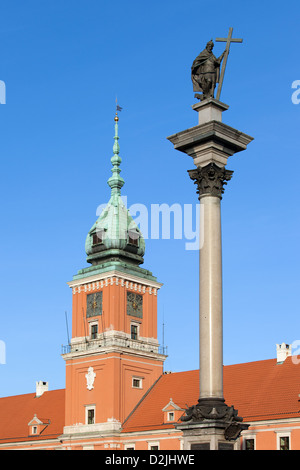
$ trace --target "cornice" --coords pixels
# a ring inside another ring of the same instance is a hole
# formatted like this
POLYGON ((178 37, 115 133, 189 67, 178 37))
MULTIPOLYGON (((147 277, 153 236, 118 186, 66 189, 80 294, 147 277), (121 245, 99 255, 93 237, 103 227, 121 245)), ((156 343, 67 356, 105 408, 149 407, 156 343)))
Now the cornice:
POLYGON ((114 270, 108 272, 96 274, 82 279, 78 279, 71 281, 67 283, 72 289, 74 294, 79 293, 83 291, 86 292, 90 291, 97 290, 106 286, 116 284, 136 291, 145 293, 147 288, 148 293, 156 295, 157 294, 157 290, 161 288, 163 284, 155 281, 147 280, 143 278, 130 274, 125 274, 120 271, 114 270))
POLYGON ((252 137, 219 121, 209 121, 211 122, 195 126, 167 137, 174 145, 174 148, 183 152, 188 153, 188 148, 196 146, 205 142, 215 140, 220 142, 231 148, 234 153, 247 149, 247 145, 254 139, 252 137))

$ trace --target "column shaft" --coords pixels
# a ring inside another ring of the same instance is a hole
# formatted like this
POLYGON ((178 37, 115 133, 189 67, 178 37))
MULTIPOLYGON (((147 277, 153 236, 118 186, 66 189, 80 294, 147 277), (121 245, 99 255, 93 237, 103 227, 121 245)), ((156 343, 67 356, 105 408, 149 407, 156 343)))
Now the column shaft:
POLYGON ((201 230, 202 236, 200 250, 200 363, 200 398, 223 398, 223 331, 222 308, 222 252, 220 198, 213 196, 207 195, 200 198, 201 222, 203 224, 201 230))

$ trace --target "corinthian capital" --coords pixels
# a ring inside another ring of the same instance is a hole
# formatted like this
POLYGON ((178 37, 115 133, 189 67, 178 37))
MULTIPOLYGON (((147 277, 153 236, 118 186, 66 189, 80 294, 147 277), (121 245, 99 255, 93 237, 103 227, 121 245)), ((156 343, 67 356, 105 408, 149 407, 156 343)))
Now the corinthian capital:
POLYGON ((232 177, 233 171, 227 170, 223 167, 219 167, 214 163, 210 163, 204 167, 200 167, 196 169, 188 171, 190 177, 194 182, 197 186, 197 194, 199 194, 199 199, 205 195, 209 195, 218 197, 222 200, 222 195, 224 192, 224 187, 227 183, 232 177))

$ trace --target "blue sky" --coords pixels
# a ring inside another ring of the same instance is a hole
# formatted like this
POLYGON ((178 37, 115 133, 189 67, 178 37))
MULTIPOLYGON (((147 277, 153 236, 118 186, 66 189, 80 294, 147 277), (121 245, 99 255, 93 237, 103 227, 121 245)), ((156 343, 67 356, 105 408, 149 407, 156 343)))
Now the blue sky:
MULTIPOLYGON (((122 192, 128 199, 128 204, 197 204, 196 190, 186 171, 194 167, 189 157, 176 151, 166 137, 197 124, 197 115, 190 107, 195 103, 190 76, 190 65, 209 39, 227 35, 230 26, 234 27, 234 37, 243 37, 244 43, 232 45, 221 98, 231 108, 222 116, 225 123, 255 137, 246 151, 231 158, 226 166, 235 173, 226 189, 222 205, 224 299, 224 363, 229 364, 275 358, 275 343, 299 341, 299 202, 299 140, 300 106, 292 103, 292 83, 300 78, 298 1, 289 1, 284 5, 268 1, 215 1, 212 7, 208 2, 191 0, 113 1, 91 0, 1 1, 0 39, 1 43, 0 78, 6 85, 6 105, 0 105, 0 151, 1 241, 0 340, 6 344, 6 364, 0 364, 0 396, 33 392, 36 380, 47 380, 51 389, 64 388, 65 367, 60 346, 67 343, 65 310, 71 323, 72 294, 66 283, 86 264, 84 246, 86 234, 95 221, 97 206, 108 201, 114 126, 115 98, 123 108, 119 123, 121 166, 125 185, 122 192)), ((152 271, 164 285, 159 294, 158 323, 161 342, 163 317, 169 356, 164 369, 175 371, 198 368, 198 252, 185 250, 185 240, 147 240, 144 267, 152 271)), ((214 53, 220 56, 225 46, 216 43, 214 53)))

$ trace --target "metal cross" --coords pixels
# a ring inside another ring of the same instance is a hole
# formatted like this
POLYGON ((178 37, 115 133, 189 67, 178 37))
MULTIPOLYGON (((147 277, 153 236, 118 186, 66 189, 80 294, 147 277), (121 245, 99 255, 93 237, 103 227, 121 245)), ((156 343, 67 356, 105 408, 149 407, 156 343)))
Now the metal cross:
POLYGON ((221 73, 218 87, 216 99, 219 101, 222 88, 225 72, 228 57, 231 43, 233 42, 238 43, 242 43, 244 39, 232 39, 233 28, 231 26, 229 29, 229 33, 227 38, 216 38, 216 42, 226 42, 225 56, 224 56, 221 73))

